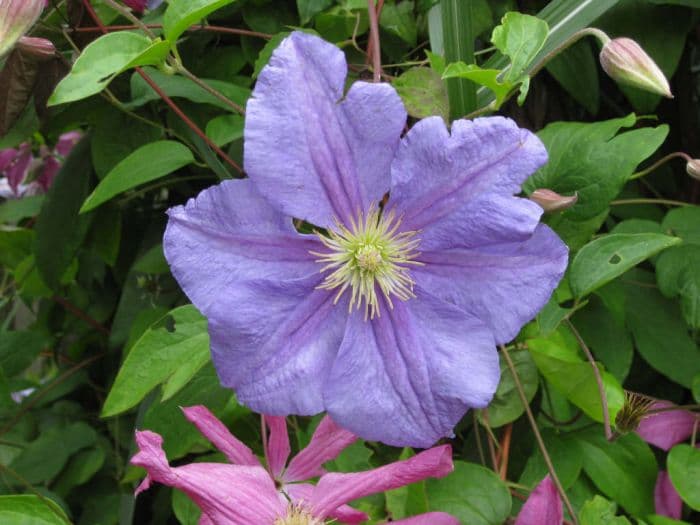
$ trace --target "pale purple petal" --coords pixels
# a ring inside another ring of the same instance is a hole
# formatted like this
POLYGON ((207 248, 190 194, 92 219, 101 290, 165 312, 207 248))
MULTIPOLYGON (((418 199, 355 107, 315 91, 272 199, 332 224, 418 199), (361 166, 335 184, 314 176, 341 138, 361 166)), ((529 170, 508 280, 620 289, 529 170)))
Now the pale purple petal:
POLYGON ((504 343, 513 339, 523 325, 532 319, 547 302, 565 272, 568 261, 568 250, 556 234, 546 226, 540 225, 528 241, 486 246, 481 248, 444 250, 435 252, 423 252, 419 258, 424 265, 413 269, 413 276, 418 284, 442 299, 471 313, 489 326, 497 343, 504 343))
POLYGON ((389 169, 407 116, 399 97, 390 85, 356 82, 344 98, 344 89, 347 67, 343 52, 335 46, 307 33, 294 32, 281 43, 260 75, 247 107, 244 148, 245 170, 266 197, 285 213, 323 227, 331 225, 334 216, 346 223, 372 201, 378 201, 389 189, 390 179, 389 169))
POLYGON ((235 437, 231 433, 221 421, 205 407, 201 405, 182 408, 185 416, 190 422, 194 424, 201 433, 221 451, 232 464, 254 466, 261 466, 260 462, 249 447, 235 437))
MULTIPOLYGON (((684 410, 674 410, 650 415, 642 419, 637 429, 637 433, 647 442, 656 446, 664 450, 668 450, 676 444, 687 440, 692 434, 696 418, 692 413, 684 410)), ((655 403, 651 406, 651 410, 675 406, 667 401, 660 401, 655 403)))
POLYGON ((389 464, 369 471, 357 473, 330 473, 322 476, 315 488, 309 502, 313 515, 319 518, 325 518, 340 505, 362 497, 401 487, 430 477, 437 478, 447 476, 453 469, 451 445, 443 445, 424 451, 409 459, 389 464))
POLYGON ((205 514, 202 514, 198 522, 198 525, 217 525, 209 519, 205 514))
POLYGON ((381 316, 367 322, 361 313, 356 312, 350 316, 343 341, 324 390, 327 411, 336 422, 364 439, 380 441, 389 445, 427 447, 443 437, 452 435, 453 427, 470 407, 483 408, 489 403, 497 387, 500 374, 497 354, 491 331, 478 319, 417 287, 416 298, 404 302, 395 300, 393 310, 380 298, 381 316))
POLYGON ((655 510, 656 514, 679 520, 681 519, 683 504, 681 498, 671 482, 667 471, 660 471, 658 475, 655 487, 654 494, 655 510))
POLYGON ((291 460, 283 478, 286 482, 302 481, 320 476, 326 472, 322 467, 323 464, 334 459, 347 447, 357 440, 357 436, 335 424, 329 416, 325 416, 321 421, 315 431, 308 446, 303 449, 291 460))
POLYGON ((322 388, 339 348, 343 335, 347 314, 347 299, 342 299, 337 305, 333 305, 333 294, 323 290, 315 290, 323 278, 316 268, 308 277, 289 281, 281 280, 266 280, 239 282, 227 290, 226 299, 212 309, 209 316, 209 327, 213 360, 223 384, 235 390, 239 401, 257 412, 272 415, 312 415, 324 410, 322 388))
MULTIPOLYGON (((328 517, 341 523, 350 524, 355 524, 362 523, 369 519, 368 515, 348 505, 344 504, 329 512, 328 517)), ((293 484, 284 485, 283 490, 290 498, 293 503, 305 503, 309 502, 315 488, 314 485, 306 483, 295 483, 293 484)))
POLYGON ((550 476, 548 474, 529 496, 522 508, 516 520, 515 525, 561 525, 563 522, 563 509, 561 500, 556 487, 550 476))
POLYGON ((136 440, 140 451, 132 458, 131 463, 147 470, 147 477, 137 490, 137 493, 146 489, 154 481, 181 490, 197 504, 213 523, 220 525, 248 525, 252 523, 269 524, 286 512, 286 506, 283 496, 277 492, 273 481, 265 470, 258 466, 245 466, 210 463, 194 463, 174 468, 170 468, 162 447, 162 437, 150 431, 136 432, 136 440))
POLYGON ((390 524, 399 525, 460 525, 460 521, 455 517, 443 512, 431 512, 412 517, 393 521, 390 524))
POLYGON ((286 418, 282 416, 264 416, 264 420, 269 430, 269 435, 268 442, 266 446, 266 457, 269 469, 272 475, 275 479, 280 479, 280 476, 283 471, 291 451, 287 429, 286 418))
POLYGON ((532 133, 519 127, 511 120, 501 117, 480 118, 473 121, 461 120, 453 122, 450 134, 441 118, 431 117, 418 122, 403 139, 391 168, 392 177, 391 202, 404 216, 405 229, 426 231, 431 224, 438 223, 460 209, 470 200, 478 197, 484 193, 496 193, 505 197, 519 192, 521 183, 547 161, 547 153, 541 141, 532 133))

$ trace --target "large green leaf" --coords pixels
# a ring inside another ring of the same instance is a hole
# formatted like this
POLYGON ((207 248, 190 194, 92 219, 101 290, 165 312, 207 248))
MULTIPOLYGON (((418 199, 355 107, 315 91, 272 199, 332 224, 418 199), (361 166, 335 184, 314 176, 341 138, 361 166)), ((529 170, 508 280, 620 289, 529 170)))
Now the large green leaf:
POLYGON ((0 369, 9 377, 16 375, 28 368, 36 357, 49 343, 49 339, 45 335, 35 331, 8 331, 0 330, 0 369))
POLYGON ((449 118, 449 103, 446 88, 439 75, 433 69, 425 67, 415 67, 406 71, 394 79, 392 83, 402 100, 410 116, 421 118, 436 115, 442 116, 445 121, 449 118))
POLYGON ((594 115, 598 112, 600 95, 598 72, 598 64, 589 42, 582 39, 549 62, 546 67, 548 72, 557 80, 568 93, 590 113, 594 115))
MULTIPOLYGON (((568 331, 561 328, 544 338, 527 339, 527 345, 538 368, 542 374, 553 387, 566 396, 569 401, 580 408, 590 417, 599 422, 603 420, 601 401, 597 382, 590 363, 580 356, 577 344, 568 331)), ((616 415, 623 405, 624 401, 624 394, 618 381, 609 372, 601 371, 602 378, 608 404, 610 419, 614 421, 616 415)))
POLYGON ((625 435, 612 442, 606 440, 599 426, 579 434, 579 442, 584 455, 583 469, 599 489, 607 496, 621 505, 630 514, 641 517, 654 513, 653 500, 654 488, 658 472, 658 468, 655 457, 648 445, 635 432, 625 435))
MULTIPOLYGON (((523 414, 524 408, 516 387, 514 379, 501 355, 500 361, 501 377, 497 390, 488 408, 488 424, 494 428, 502 426, 515 420, 523 414)), ((537 369, 528 351, 511 352, 512 360, 528 400, 531 401, 537 391, 539 384, 537 369)))
POLYGON ((36 262, 40 275, 49 287, 53 289, 58 287, 62 277, 71 264, 87 232, 92 217, 79 215, 80 206, 88 195, 92 170, 90 151, 90 140, 87 136, 75 146, 54 180, 44 202, 36 223, 36 262))
POLYGON ((0 497, 0 522, 4 525, 70 525, 70 521, 61 508, 55 503, 47 498, 36 495, 4 495, 0 497))
POLYGON ((141 147, 129 155, 116 165, 97 186, 83 204, 79 213, 83 213, 93 209, 119 194, 140 185, 165 176, 193 162, 194 158, 189 148, 178 142, 172 141, 158 141, 141 147))
POLYGON ((652 367, 674 381, 688 388, 691 386, 694 376, 700 373, 700 350, 688 334, 688 329, 681 316, 677 302, 666 299, 655 290, 643 285, 649 282, 653 283, 653 279, 648 278, 648 274, 637 271, 630 276, 630 283, 625 285, 626 304, 630 306, 626 310, 626 321, 633 335, 638 352, 652 367), (642 286, 638 286, 636 282, 641 282, 642 286))
POLYGON ((581 525, 631 525, 628 519, 622 516, 616 516, 617 506, 614 502, 611 502, 597 495, 594 498, 586 502, 581 509, 579 519, 581 525))
POLYGON ((234 2, 236 0, 170 0, 163 19, 164 32, 167 39, 174 45, 178 38, 191 26, 220 8, 234 2))
POLYGON ((209 339, 206 320, 191 304, 173 310, 158 323, 145 332, 130 351, 116 378, 102 409, 102 417, 109 417, 125 411, 136 405, 154 388, 174 376, 178 378, 178 382, 183 385, 182 375, 189 379, 209 361, 209 339))
POLYGON ((455 469, 453 473, 441 479, 430 479, 425 482, 430 510, 448 512, 462 521, 471 525, 501 525, 509 515, 512 503, 510 494, 507 487, 494 472, 479 465, 458 461, 454 461, 455 469))
POLYGON ((455 62, 448 65, 443 72, 442 78, 446 79, 459 78, 468 80, 477 84, 488 88, 494 93, 496 106, 499 107, 516 87, 515 83, 506 81, 499 78, 501 71, 496 69, 484 69, 475 64, 466 64, 462 62, 455 62))
MULTIPOLYGON (((559 479, 565 489, 571 487, 579 477, 583 463, 583 456, 578 441, 569 434, 559 433, 549 428, 542 428, 541 434, 552 463, 559 479)), ((537 446, 527 461, 518 482, 534 489, 548 473, 548 468, 538 447, 537 446)))
POLYGON ((599 237, 582 248, 575 257, 571 265, 569 275, 569 282, 575 297, 580 298, 587 295, 621 275, 634 266, 661 251, 682 242, 679 238, 654 233, 642 234, 610 234, 599 237))
POLYGON ((169 49, 168 43, 163 41, 153 41, 142 34, 123 31, 119 31, 102 36, 87 46, 74 64, 71 71, 58 85, 49 100, 48 105, 56 105, 79 100, 98 93, 103 90, 116 75, 132 67, 146 65, 157 65, 163 61, 169 49))
POLYGON ((668 456, 667 462, 668 472, 672 483, 685 503, 694 509, 700 512, 700 449, 686 444, 680 444, 673 447, 668 456))
POLYGON ((542 48, 548 36, 549 30, 547 22, 536 17, 516 12, 509 12, 503 18, 500 25, 495 28, 492 34, 491 41, 499 51, 510 59, 510 66, 505 69, 505 81, 513 83, 518 82, 542 48))

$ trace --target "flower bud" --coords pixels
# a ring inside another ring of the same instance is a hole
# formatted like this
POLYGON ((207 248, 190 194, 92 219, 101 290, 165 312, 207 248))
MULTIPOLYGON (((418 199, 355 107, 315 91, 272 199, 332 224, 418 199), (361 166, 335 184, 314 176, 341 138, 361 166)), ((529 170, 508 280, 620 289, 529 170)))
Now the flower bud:
POLYGON ((46 4, 46 0, 5 0, 0 3, 0 57, 10 51, 19 38, 25 34, 33 25, 37 20, 46 4))
POLYGON ((661 70, 651 58, 634 40, 627 38, 617 38, 609 41, 604 45, 600 54, 600 62, 603 69, 616 82, 634 87, 673 99, 668 81, 661 70))
POLYGON ((47 39, 22 36, 17 43, 17 49, 19 49, 26 54, 42 61, 48 60, 52 58, 56 55, 56 49, 53 43, 47 39))
POLYGON ((530 195, 529 199, 541 206, 545 212, 555 212, 567 209, 573 206, 578 201, 578 197, 577 193, 572 196, 563 196, 549 189, 537 189, 530 195))
POLYGON ((700 180, 700 159, 692 159, 687 162, 686 167, 686 173, 693 178, 700 180))

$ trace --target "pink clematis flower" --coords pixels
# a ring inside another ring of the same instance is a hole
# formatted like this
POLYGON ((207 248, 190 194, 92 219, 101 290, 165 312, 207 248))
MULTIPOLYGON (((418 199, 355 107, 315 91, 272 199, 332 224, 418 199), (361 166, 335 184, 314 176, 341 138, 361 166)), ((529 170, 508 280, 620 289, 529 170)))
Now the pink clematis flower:
MULTIPOLYGON (((694 427, 698 422, 698 417, 692 413, 684 410, 674 410, 670 411, 651 414, 642 419, 637 429, 637 433, 647 442, 666 451, 670 450, 673 446, 686 440, 692 435, 694 427)), ((672 484, 666 471, 660 471, 657 478, 654 494, 655 500, 655 510, 656 514, 680 520, 682 512, 682 500, 672 484)), ((673 403, 666 401, 658 401, 650 406, 650 410, 674 407, 673 403)))
MULTIPOLYGON (((443 477, 453 470, 450 445, 431 448, 409 459, 361 473, 326 473, 322 466, 356 440, 356 436, 339 427, 326 415, 315 431, 308 446, 288 462, 290 450, 285 418, 264 416, 270 439, 264 444, 266 469, 249 448, 239 440, 204 406, 183 408, 185 415, 227 458, 232 464, 194 463, 174 468, 170 467, 162 447, 162 437, 150 431, 139 431, 135 435, 139 450, 130 463, 146 468, 147 476, 137 489, 137 494, 145 490, 155 481, 183 491, 203 510, 199 525, 320 525, 329 520, 352 524, 364 522, 369 517, 346 504, 352 500, 399 487, 430 477, 443 477), (307 481, 319 476, 318 484, 314 485, 307 481)), ((434 512, 395 522, 405 525, 458 525, 459 521, 446 513, 434 512)))
POLYGON ((548 474, 538 485, 528 498, 521 510, 516 520, 515 525, 562 525, 563 521, 563 512, 562 503, 555 485, 550 476, 548 474))

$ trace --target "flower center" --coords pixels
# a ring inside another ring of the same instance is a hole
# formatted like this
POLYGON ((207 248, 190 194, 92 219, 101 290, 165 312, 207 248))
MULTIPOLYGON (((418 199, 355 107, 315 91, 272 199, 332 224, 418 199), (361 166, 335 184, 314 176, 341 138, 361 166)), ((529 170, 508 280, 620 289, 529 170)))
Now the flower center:
POLYGON ((323 525, 324 522, 314 517, 300 505, 290 505, 287 515, 285 517, 276 519, 273 525, 323 525))
POLYGON ((329 290, 338 290, 334 300, 334 305, 349 288, 352 294, 349 304, 349 311, 358 310, 364 304, 365 319, 380 315, 378 293, 383 294, 390 308, 393 308, 392 296, 404 301, 414 297, 413 289, 414 283, 409 273, 410 266, 423 265, 414 259, 419 255, 416 251, 420 241, 416 236, 416 231, 398 232, 401 222, 393 210, 384 213, 373 205, 366 214, 360 213, 357 220, 352 219, 349 228, 335 220, 335 229, 329 229, 327 236, 315 232, 329 253, 310 252, 318 257, 317 262, 325 264, 320 271, 328 274, 318 288, 329 290))

